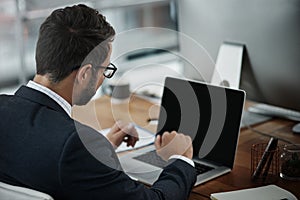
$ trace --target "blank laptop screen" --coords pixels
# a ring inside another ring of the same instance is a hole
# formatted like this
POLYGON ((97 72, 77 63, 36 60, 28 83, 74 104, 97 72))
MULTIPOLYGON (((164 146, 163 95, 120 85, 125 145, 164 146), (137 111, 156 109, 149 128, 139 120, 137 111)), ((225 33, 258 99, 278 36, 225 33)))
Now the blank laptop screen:
POLYGON ((209 85, 205 83, 191 81, 167 77, 165 81, 164 90, 161 105, 157 134, 161 134, 165 131, 170 131, 174 130, 191 136, 193 140, 194 157, 206 160, 213 161, 217 164, 226 166, 232 168, 233 166, 236 148, 240 128, 240 124, 244 103, 245 95, 244 91, 209 85))

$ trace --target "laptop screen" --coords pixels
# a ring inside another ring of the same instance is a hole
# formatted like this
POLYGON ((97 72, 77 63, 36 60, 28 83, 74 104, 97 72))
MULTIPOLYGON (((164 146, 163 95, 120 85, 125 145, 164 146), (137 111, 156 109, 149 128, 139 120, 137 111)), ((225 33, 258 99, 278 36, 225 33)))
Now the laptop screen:
POLYGON ((237 143, 239 134, 241 118, 244 104, 245 95, 244 91, 210 85, 204 83, 188 80, 167 77, 165 81, 164 90, 161 105, 157 134, 161 134, 165 131, 177 131, 191 136, 193 140, 194 157, 215 162, 216 164, 223 165, 232 168, 233 166, 237 143))

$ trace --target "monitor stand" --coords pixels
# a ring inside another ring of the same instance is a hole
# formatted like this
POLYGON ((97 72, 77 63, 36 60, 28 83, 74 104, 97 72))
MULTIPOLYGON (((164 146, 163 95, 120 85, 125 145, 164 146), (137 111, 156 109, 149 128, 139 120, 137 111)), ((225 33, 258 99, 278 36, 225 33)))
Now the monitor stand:
POLYGON ((220 47, 218 54, 214 71, 212 76, 211 83, 215 85, 220 85, 232 88, 238 89, 239 87, 240 81, 240 77, 242 65, 244 46, 243 44, 228 42, 223 42, 223 43, 220 47))
MULTIPOLYGON (((239 88, 240 80, 242 65, 244 49, 244 45, 242 44, 230 42, 224 42, 220 47, 217 58, 214 72, 213 73, 211 81, 211 84, 216 85, 220 85, 228 87, 237 89, 239 88)), ((261 123, 271 119, 271 117, 246 111, 244 111, 242 119, 241 127, 248 127, 248 126, 261 123)))

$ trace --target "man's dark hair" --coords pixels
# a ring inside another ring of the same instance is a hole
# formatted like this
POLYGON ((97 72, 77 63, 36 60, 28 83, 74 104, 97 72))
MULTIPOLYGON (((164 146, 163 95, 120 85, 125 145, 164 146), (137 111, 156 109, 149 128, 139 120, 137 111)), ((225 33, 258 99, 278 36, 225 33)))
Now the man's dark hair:
POLYGON ((48 74, 51 81, 54 82, 58 82, 62 80, 70 74, 76 66, 81 66, 87 55, 97 46, 101 43, 101 55, 98 55, 97 59, 98 59, 97 63, 102 63, 107 56, 109 48, 107 43, 112 40, 115 32, 112 26, 106 21, 105 17, 96 10, 81 4, 62 9, 58 9, 52 12, 50 16, 44 21, 40 28, 36 51, 36 62, 37 74, 42 75, 48 74))

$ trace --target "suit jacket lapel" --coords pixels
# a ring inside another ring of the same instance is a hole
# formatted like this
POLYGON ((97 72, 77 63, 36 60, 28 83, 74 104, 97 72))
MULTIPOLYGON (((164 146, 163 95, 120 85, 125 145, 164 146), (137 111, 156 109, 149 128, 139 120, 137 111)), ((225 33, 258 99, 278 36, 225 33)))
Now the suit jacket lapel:
POLYGON ((31 88, 24 86, 22 86, 16 91, 15 95, 29 100, 48 107, 59 112, 61 112, 67 115, 68 115, 60 105, 55 101, 45 94, 41 92, 31 88))

